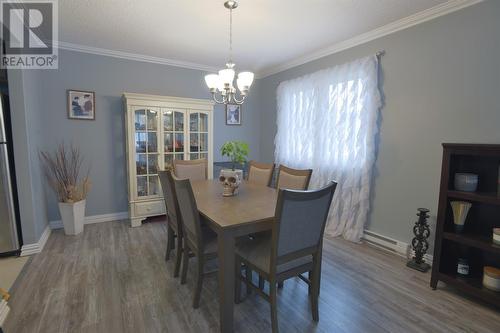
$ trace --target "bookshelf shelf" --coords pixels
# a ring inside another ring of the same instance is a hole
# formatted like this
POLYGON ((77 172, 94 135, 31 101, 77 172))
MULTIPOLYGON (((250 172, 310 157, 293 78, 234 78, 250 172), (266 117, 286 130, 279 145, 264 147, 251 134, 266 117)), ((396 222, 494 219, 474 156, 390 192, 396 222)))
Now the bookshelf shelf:
POLYGON ((500 255, 500 245, 497 245, 492 242, 492 239, 484 236, 475 235, 471 234, 458 234, 450 232, 443 232, 443 238, 468 246, 477 248, 478 249, 500 255))
POLYGON ((440 273, 439 275, 439 279, 444 282, 460 290, 469 295, 474 296, 478 296, 489 303, 500 304, 500 293, 484 288, 482 285, 481 279, 477 278, 462 279, 450 274, 440 273))
POLYGON ((497 196, 497 193, 466 192, 450 190, 448 192, 448 197, 450 198, 483 203, 495 205, 500 205, 500 196, 497 196))

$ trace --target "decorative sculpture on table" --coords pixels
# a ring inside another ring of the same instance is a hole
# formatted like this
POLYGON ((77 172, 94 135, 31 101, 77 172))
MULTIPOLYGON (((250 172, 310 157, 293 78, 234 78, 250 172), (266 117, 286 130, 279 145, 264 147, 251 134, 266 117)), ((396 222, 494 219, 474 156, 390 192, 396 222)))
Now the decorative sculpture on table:
POLYGON ((427 250, 429 245, 427 239, 430 234, 430 230, 429 226, 427 222, 428 214, 429 210, 425 208, 419 208, 417 216, 419 216, 418 220, 413 228, 413 232, 415 236, 412 240, 411 244, 414 252, 414 256, 413 259, 407 262, 407 266, 422 272, 426 272, 430 267, 423 258, 427 250))
POLYGON ((230 175, 228 176, 224 175, 224 170, 222 170, 219 179, 221 182, 223 186, 223 196, 233 196, 237 194, 237 190, 240 184, 241 184, 241 180, 238 175, 234 176, 235 175, 230 175))
POLYGON ((454 221, 455 232, 460 233, 463 231, 467 215, 472 205, 471 203, 463 201, 451 201, 450 204, 452 208, 453 213, 454 221))

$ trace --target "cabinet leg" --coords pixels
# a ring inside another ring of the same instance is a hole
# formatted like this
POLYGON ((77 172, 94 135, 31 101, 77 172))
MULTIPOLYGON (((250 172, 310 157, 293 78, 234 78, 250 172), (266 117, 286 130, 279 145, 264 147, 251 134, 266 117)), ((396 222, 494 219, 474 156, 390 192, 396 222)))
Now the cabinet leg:
POLYGON ((142 225, 142 222, 143 218, 131 218, 130 221, 130 226, 133 227, 138 227, 142 225))
POLYGON ((431 277, 430 286, 433 290, 436 290, 438 282, 438 281, 437 277, 431 277))

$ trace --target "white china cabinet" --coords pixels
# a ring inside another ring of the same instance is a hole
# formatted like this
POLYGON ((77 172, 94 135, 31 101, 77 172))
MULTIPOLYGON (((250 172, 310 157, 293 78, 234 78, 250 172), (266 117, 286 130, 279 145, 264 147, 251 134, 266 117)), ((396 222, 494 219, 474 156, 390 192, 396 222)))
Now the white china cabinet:
POLYGON ((208 174, 210 179, 213 174, 213 101, 207 100, 128 93, 124 93, 126 137, 129 211, 131 226, 139 226, 146 217, 165 214, 165 206, 158 176, 158 171, 172 165, 173 160, 178 159, 189 160, 203 158, 208 159, 208 174))

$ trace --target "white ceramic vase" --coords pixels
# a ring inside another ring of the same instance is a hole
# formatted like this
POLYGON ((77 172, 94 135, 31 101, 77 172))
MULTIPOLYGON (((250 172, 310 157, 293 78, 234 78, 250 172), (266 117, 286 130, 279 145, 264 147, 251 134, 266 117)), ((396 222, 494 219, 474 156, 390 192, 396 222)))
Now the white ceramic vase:
POLYGON ((64 227, 64 231, 66 235, 77 235, 83 231, 85 215, 85 210, 86 200, 82 200, 77 202, 71 203, 59 203, 59 209, 61 217, 64 227))
POLYGON ((239 169, 232 170, 230 169, 222 169, 220 173, 219 179, 223 187, 223 196, 233 196, 237 194, 238 188, 241 183, 243 179, 243 170, 239 169))

